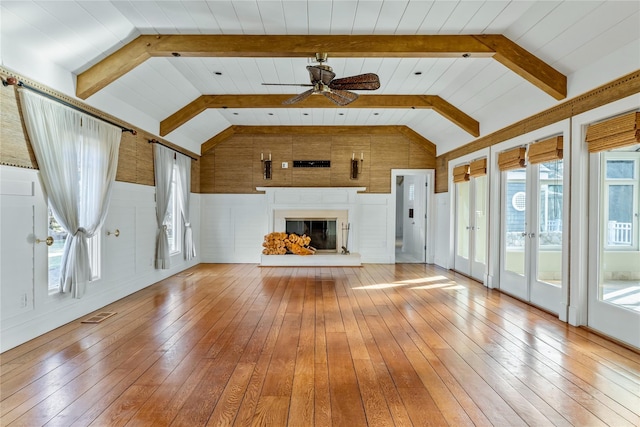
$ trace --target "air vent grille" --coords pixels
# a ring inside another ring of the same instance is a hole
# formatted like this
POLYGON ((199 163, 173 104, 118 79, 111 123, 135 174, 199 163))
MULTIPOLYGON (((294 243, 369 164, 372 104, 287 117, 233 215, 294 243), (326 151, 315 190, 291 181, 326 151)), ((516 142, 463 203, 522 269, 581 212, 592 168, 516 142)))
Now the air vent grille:
POLYGON ((118 313, 114 312, 100 312, 86 319, 81 321, 81 323, 99 323, 116 314, 118 313))

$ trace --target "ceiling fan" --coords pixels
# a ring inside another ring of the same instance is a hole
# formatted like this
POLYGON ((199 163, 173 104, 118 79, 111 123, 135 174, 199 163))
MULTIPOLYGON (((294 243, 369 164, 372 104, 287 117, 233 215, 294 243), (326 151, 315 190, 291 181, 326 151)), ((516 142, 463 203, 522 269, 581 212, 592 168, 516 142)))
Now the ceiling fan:
POLYGON ((358 98, 358 95, 350 90, 377 90, 380 86, 379 76, 373 73, 369 73, 336 79, 331 67, 325 64, 327 57, 327 53, 316 53, 315 58, 319 65, 306 66, 309 73, 311 82, 310 84, 292 84, 270 83, 261 83, 265 85, 296 86, 311 87, 310 89, 284 101, 283 104, 288 105, 296 103, 305 99, 313 94, 321 94, 339 106, 345 106, 354 101, 358 98))

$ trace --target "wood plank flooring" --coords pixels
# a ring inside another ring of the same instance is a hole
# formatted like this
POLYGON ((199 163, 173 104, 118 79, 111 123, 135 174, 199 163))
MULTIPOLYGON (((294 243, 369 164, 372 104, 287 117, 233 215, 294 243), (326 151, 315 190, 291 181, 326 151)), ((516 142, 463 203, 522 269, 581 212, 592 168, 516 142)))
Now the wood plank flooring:
POLYGON ((0 355, 0 426, 349 426, 596 426, 640 426, 640 355, 581 328, 574 328, 537 309, 438 267, 413 264, 367 265, 360 268, 262 268, 256 265, 201 264, 187 277, 174 276, 101 309, 118 313, 100 324, 71 323, 0 355))

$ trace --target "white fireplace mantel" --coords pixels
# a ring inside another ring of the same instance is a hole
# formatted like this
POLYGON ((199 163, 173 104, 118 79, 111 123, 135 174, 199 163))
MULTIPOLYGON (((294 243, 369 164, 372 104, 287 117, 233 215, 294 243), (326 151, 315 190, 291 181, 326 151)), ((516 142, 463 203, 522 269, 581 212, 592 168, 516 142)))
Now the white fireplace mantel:
POLYGON ((366 187, 256 187, 257 191, 265 192, 268 205, 320 206, 335 205, 348 205, 357 203, 356 197, 357 193, 366 191, 366 187))

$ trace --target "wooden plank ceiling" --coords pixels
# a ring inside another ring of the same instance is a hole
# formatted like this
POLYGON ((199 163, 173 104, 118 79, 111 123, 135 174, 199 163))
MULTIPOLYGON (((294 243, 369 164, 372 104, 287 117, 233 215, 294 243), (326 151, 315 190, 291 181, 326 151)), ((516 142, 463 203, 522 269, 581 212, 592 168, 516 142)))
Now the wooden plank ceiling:
MULTIPOLYGON (((250 1, 232 0, 208 2, 125 1, 61 1, 3 0, 0 4, 3 65, 18 67, 27 55, 43 64, 29 76, 41 80, 66 70, 77 76, 76 94, 91 105, 129 121, 191 151, 200 152, 201 144, 231 126, 405 126, 438 145, 438 155, 557 104, 559 99, 577 95, 567 91, 567 77, 639 39, 640 3, 615 1, 448 2, 385 1, 250 1), (380 76, 382 87, 347 108, 336 108, 315 96, 293 107, 283 108, 280 101, 303 88, 260 85, 264 83, 309 83, 305 67, 317 51, 325 51, 338 78, 372 71, 380 76)), ((592 87, 618 77, 595 72, 603 80, 592 87)))

